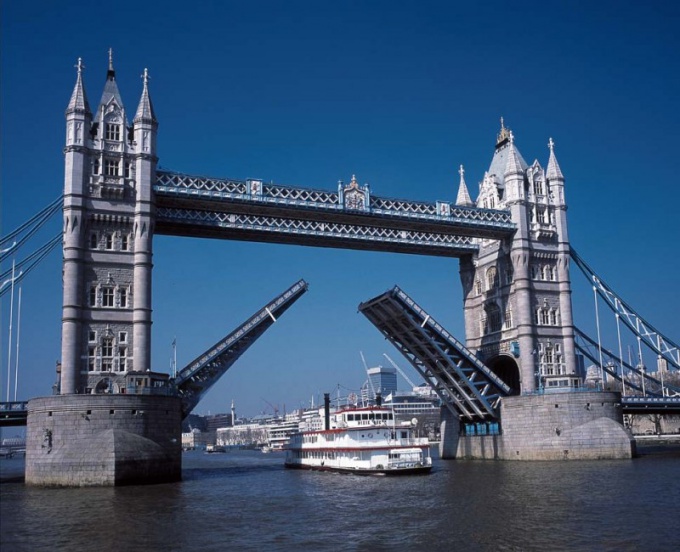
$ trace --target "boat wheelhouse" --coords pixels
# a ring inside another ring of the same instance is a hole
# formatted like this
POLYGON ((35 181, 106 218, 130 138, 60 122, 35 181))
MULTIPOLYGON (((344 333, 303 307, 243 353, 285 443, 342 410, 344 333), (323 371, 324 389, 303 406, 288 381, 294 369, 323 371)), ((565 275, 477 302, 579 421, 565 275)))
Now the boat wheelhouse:
POLYGON ((326 399, 324 430, 302 431, 292 434, 286 447, 285 466, 289 468, 320 470, 359 474, 389 475, 427 473, 432 467, 429 439, 416 436, 417 420, 407 421, 397 421, 391 409, 380 405, 365 407, 344 407, 331 414, 328 397, 326 399))

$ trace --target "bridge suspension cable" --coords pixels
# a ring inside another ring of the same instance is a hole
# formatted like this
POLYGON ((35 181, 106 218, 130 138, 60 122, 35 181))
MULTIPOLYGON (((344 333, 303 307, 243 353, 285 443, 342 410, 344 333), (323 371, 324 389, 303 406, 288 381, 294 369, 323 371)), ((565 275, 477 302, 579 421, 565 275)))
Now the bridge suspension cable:
POLYGON ((643 318, 631 307, 618 296, 594 271, 572 247, 570 251, 571 257, 586 277, 593 284, 593 288, 615 314, 631 331, 637 338, 675 369, 680 371, 680 346, 655 328, 643 318))
MULTIPOLYGON (((10 246, 0 250, 0 262, 15 254, 30 239, 61 209, 63 201, 63 194, 11 232, 0 238, 0 246, 4 246, 12 241, 10 246)), ((21 281, 61 242, 62 236, 61 232, 55 235, 40 247, 23 259, 13 263, 12 268, 6 270, 0 274, 0 298, 21 281)))

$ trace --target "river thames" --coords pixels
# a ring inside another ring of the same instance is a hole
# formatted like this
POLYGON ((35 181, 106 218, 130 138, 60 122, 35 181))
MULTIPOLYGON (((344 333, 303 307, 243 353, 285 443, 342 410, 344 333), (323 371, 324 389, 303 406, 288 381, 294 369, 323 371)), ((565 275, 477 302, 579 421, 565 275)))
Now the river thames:
POLYGON ((196 450, 183 455, 183 482, 171 484, 112 488, 44 489, 26 487, 20 479, 24 459, 0 459, 0 511, 2 551, 215 551, 228 550, 251 551, 399 551, 403 550, 542 551, 564 550, 669 551, 680 548, 680 447, 675 447, 625 461, 517 462, 435 460, 431 475, 395 477, 365 477, 283 469, 283 455, 244 451, 210 455, 196 450))

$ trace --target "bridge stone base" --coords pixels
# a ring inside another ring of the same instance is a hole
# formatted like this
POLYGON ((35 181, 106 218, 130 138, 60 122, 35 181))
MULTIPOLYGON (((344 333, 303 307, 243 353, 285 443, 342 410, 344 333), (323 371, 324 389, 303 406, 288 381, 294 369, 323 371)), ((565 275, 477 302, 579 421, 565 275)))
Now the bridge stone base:
POLYGON ((106 486, 177 481, 181 479, 181 400, 175 397, 130 395, 63 395, 32 399, 28 404, 26 451, 26 484, 31 485, 54 486, 106 486))
POLYGON ((630 433, 624 429, 619 393, 584 392, 515 396, 503 398, 500 410, 502 435, 470 436, 459 434, 459 424, 447 409, 443 409, 440 454, 442 458, 495 459, 504 460, 556 460, 621 459, 632 458, 635 454, 635 442, 630 433))

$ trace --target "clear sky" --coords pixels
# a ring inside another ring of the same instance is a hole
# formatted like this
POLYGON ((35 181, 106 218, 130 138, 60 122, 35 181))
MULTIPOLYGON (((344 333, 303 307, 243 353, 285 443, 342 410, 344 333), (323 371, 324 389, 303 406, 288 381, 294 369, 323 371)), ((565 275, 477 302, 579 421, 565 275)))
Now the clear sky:
MULTIPOLYGON (((130 120, 141 96, 143 68, 149 68, 151 94, 159 124, 159 166, 181 172, 239 179, 254 177, 283 184, 331 190, 354 174, 377 195, 428 201, 455 201, 461 163, 473 197, 491 160, 502 115, 526 161, 547 165, 550 136, 565 179, 571 244, 618 293, 668 336, 680 339, 678 241, 680 98, 680 9, 678 2, 578 2, 278 1, 162 2, 97 2, 5 1, 0 5, 2 234, 8 233, 58 196, 63 188, 64 112, 75 82, 77 57, 86 64, 84 81, 91 107, 95 110, 105 82, 109 46, 113 49, 118 83, 130 120)), ((299 278, 308 280, 311 289, 225 375, 194 411, 201 414, 227 411, 232 398, 240 415, 273 410, 267 403, 291 410, 338 386, 356 391, 366 378, 359 354, 362 350, 369 365, 386 364, 382 353, 390 354, 415 380, 418 376, 356 309, 358 304, 398 284, 456 336, 464 338, 458 260, 401 255, 158 236, 154 242, 153 369, 169 372, 173 336, 177 337, 178 367, 185 365, 299 278)), ((61 314, 61 253, 58 249, 24 280, 22 292, 19 399, 50 394, 60 350, 61 314)), ((592 291, 573 268, 575 324, 589 331, 594 328, 592 291)), ((6 396, 9 295, 2 299, 1 395, 6 396)), ((58 217, 17 256, 22 259, 61 229, 58 217)))

